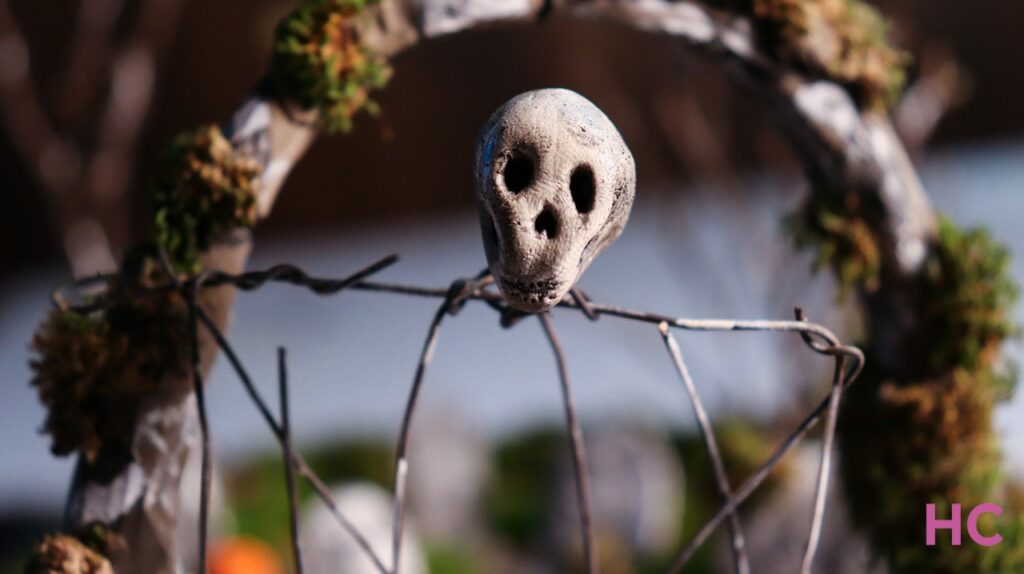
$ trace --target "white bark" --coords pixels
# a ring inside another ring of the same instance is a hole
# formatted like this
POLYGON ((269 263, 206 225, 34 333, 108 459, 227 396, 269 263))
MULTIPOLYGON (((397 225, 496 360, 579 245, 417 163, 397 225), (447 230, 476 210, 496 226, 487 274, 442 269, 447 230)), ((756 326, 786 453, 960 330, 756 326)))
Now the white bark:
MULTIPOLYGON (((149 398, 140 405, 132 448, 133 459, 111 480, 97 478, 85 461, 80 461, 69 498, 66 518, 67 526, 74 528, 96 521, 111 525, 128 540, 127 551, 112 557, 116 572, 170 574, 181 572, 175 536, 178 515, 180 483, 189 451, 201 446, 196 406, 190 376, 162 381, 160 393, 149 398)), ((265 166, 258 197, 260 217, 268 215, 288 172, 315 137, 315 131, 308 124, 290 120, 280 106, 256 94, 246 100, 226 127, 225 134, 238 148, 254 155, 265 166)), ((251 236, 247 231, 239 230, 224 237, 200 257, 204 268, 236 273, 243 272, 251 249, 251 236)), ((235 289, 223 286, 204 290, 199 302, 221 330, 226 330, 230 320, 235 289)), ((216 343, 200 328, 200 370, 205 380, 217 353, 216 343)))

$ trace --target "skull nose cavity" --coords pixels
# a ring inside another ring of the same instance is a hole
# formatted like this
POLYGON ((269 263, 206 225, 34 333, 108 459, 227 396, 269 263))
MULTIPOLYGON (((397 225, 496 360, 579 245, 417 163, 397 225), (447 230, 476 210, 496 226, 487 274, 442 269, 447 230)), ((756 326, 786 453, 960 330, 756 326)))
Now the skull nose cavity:
POLYGON ((594 174, 591 167, 584 164, 576 167, 571 174, 569 187, 573 202, 576 207, 578 213, 585 214, 593 210, 594 206, 596 192, 595 187, 594 174))
POLYGON ((536 218, 534 223, 534 227, 537 232, 549 239, 553 239, 557 236, 558 230, 558 220, 551 206, 546 206, 536 218))
POLYGON ((502 175, 506 188, 513 193, 518 193, 530 185, 534 178, 534 163, 531 157, 520 151, 513 151, 506 163, 502 175))

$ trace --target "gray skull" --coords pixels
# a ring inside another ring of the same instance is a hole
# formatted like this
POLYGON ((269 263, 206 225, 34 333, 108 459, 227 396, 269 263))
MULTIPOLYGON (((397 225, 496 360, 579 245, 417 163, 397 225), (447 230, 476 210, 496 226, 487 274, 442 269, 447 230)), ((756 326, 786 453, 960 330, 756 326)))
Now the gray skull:
POLYGON ((567 294, 596 255, 619 236, 628 218, 635 194, 635 167, 633 157, 615 126, 602 111, 581 95, 567 89, 543 89, 516 96, 496 111, 483 128, 476 147, 476 191, 479 201, 483 240, 488 264, 499 288, 510 307, 527 312, 541 312, 552 308, 567 294))

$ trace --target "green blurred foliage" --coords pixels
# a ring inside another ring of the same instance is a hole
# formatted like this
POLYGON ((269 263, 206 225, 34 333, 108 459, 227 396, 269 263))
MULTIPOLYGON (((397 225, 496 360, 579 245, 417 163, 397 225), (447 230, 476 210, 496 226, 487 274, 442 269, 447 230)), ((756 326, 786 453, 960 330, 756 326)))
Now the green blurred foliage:
MULTIPOLYGON (((236 534, 258 538, 270 544, 283 554, 289 551, 288 508, 283 461, 279 455, 266 455, 253 460, 232 470, 227 477, 229 504, 237 530, 236 534)), ((318 447, 304 451, 305 460, 327 485, 349 481, 363 481, 373 483, 388 489, 392 488, 393 448, 382 442, 368 439, 318 447)), ((316 493, 298 476, 297 487, 301 504, 314 497, 316 493)))

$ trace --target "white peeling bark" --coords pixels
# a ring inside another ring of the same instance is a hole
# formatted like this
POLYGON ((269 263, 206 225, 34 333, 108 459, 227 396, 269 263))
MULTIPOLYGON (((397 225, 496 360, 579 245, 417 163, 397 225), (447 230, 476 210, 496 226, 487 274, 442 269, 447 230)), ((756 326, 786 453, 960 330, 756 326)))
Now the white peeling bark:
MULTIPOLYGON (((180 503, 180 484, 190 450, 201 447, 197 412, 191 377, 175 377, 162 381, 159 393, 146 399, 138 408, 137 425, 132 444, 132 460, 111 479, 99 476, 84 460, 80 459, 69 497, 65 521, 68 528, 80 527, 95 521, 110 525, 127 540, 127 550, 112 557, 115 572, 122 573, 176 574, 183 571, 175 537, 180 503)), ((260 219, 268 215, 287 175, 315 137, 314 116, 298 118, 285 112, 281 106, 256 93, 244 102, 223 131, 235 146, 258 159, 265 166, 258 193, 260 219)), ((244 271, 252 246, 251 235, 247 230, 236 230, 217 241, 201 258, 204 269, 214 269, 236 274, 244 271)), ((204 290, 198 301, 221 330, 226 330, 231 318, 235 289, 228 285, 204 290)), ((200 372, 206 380, 218 350, 215 341, 200 327, 200 372)))

